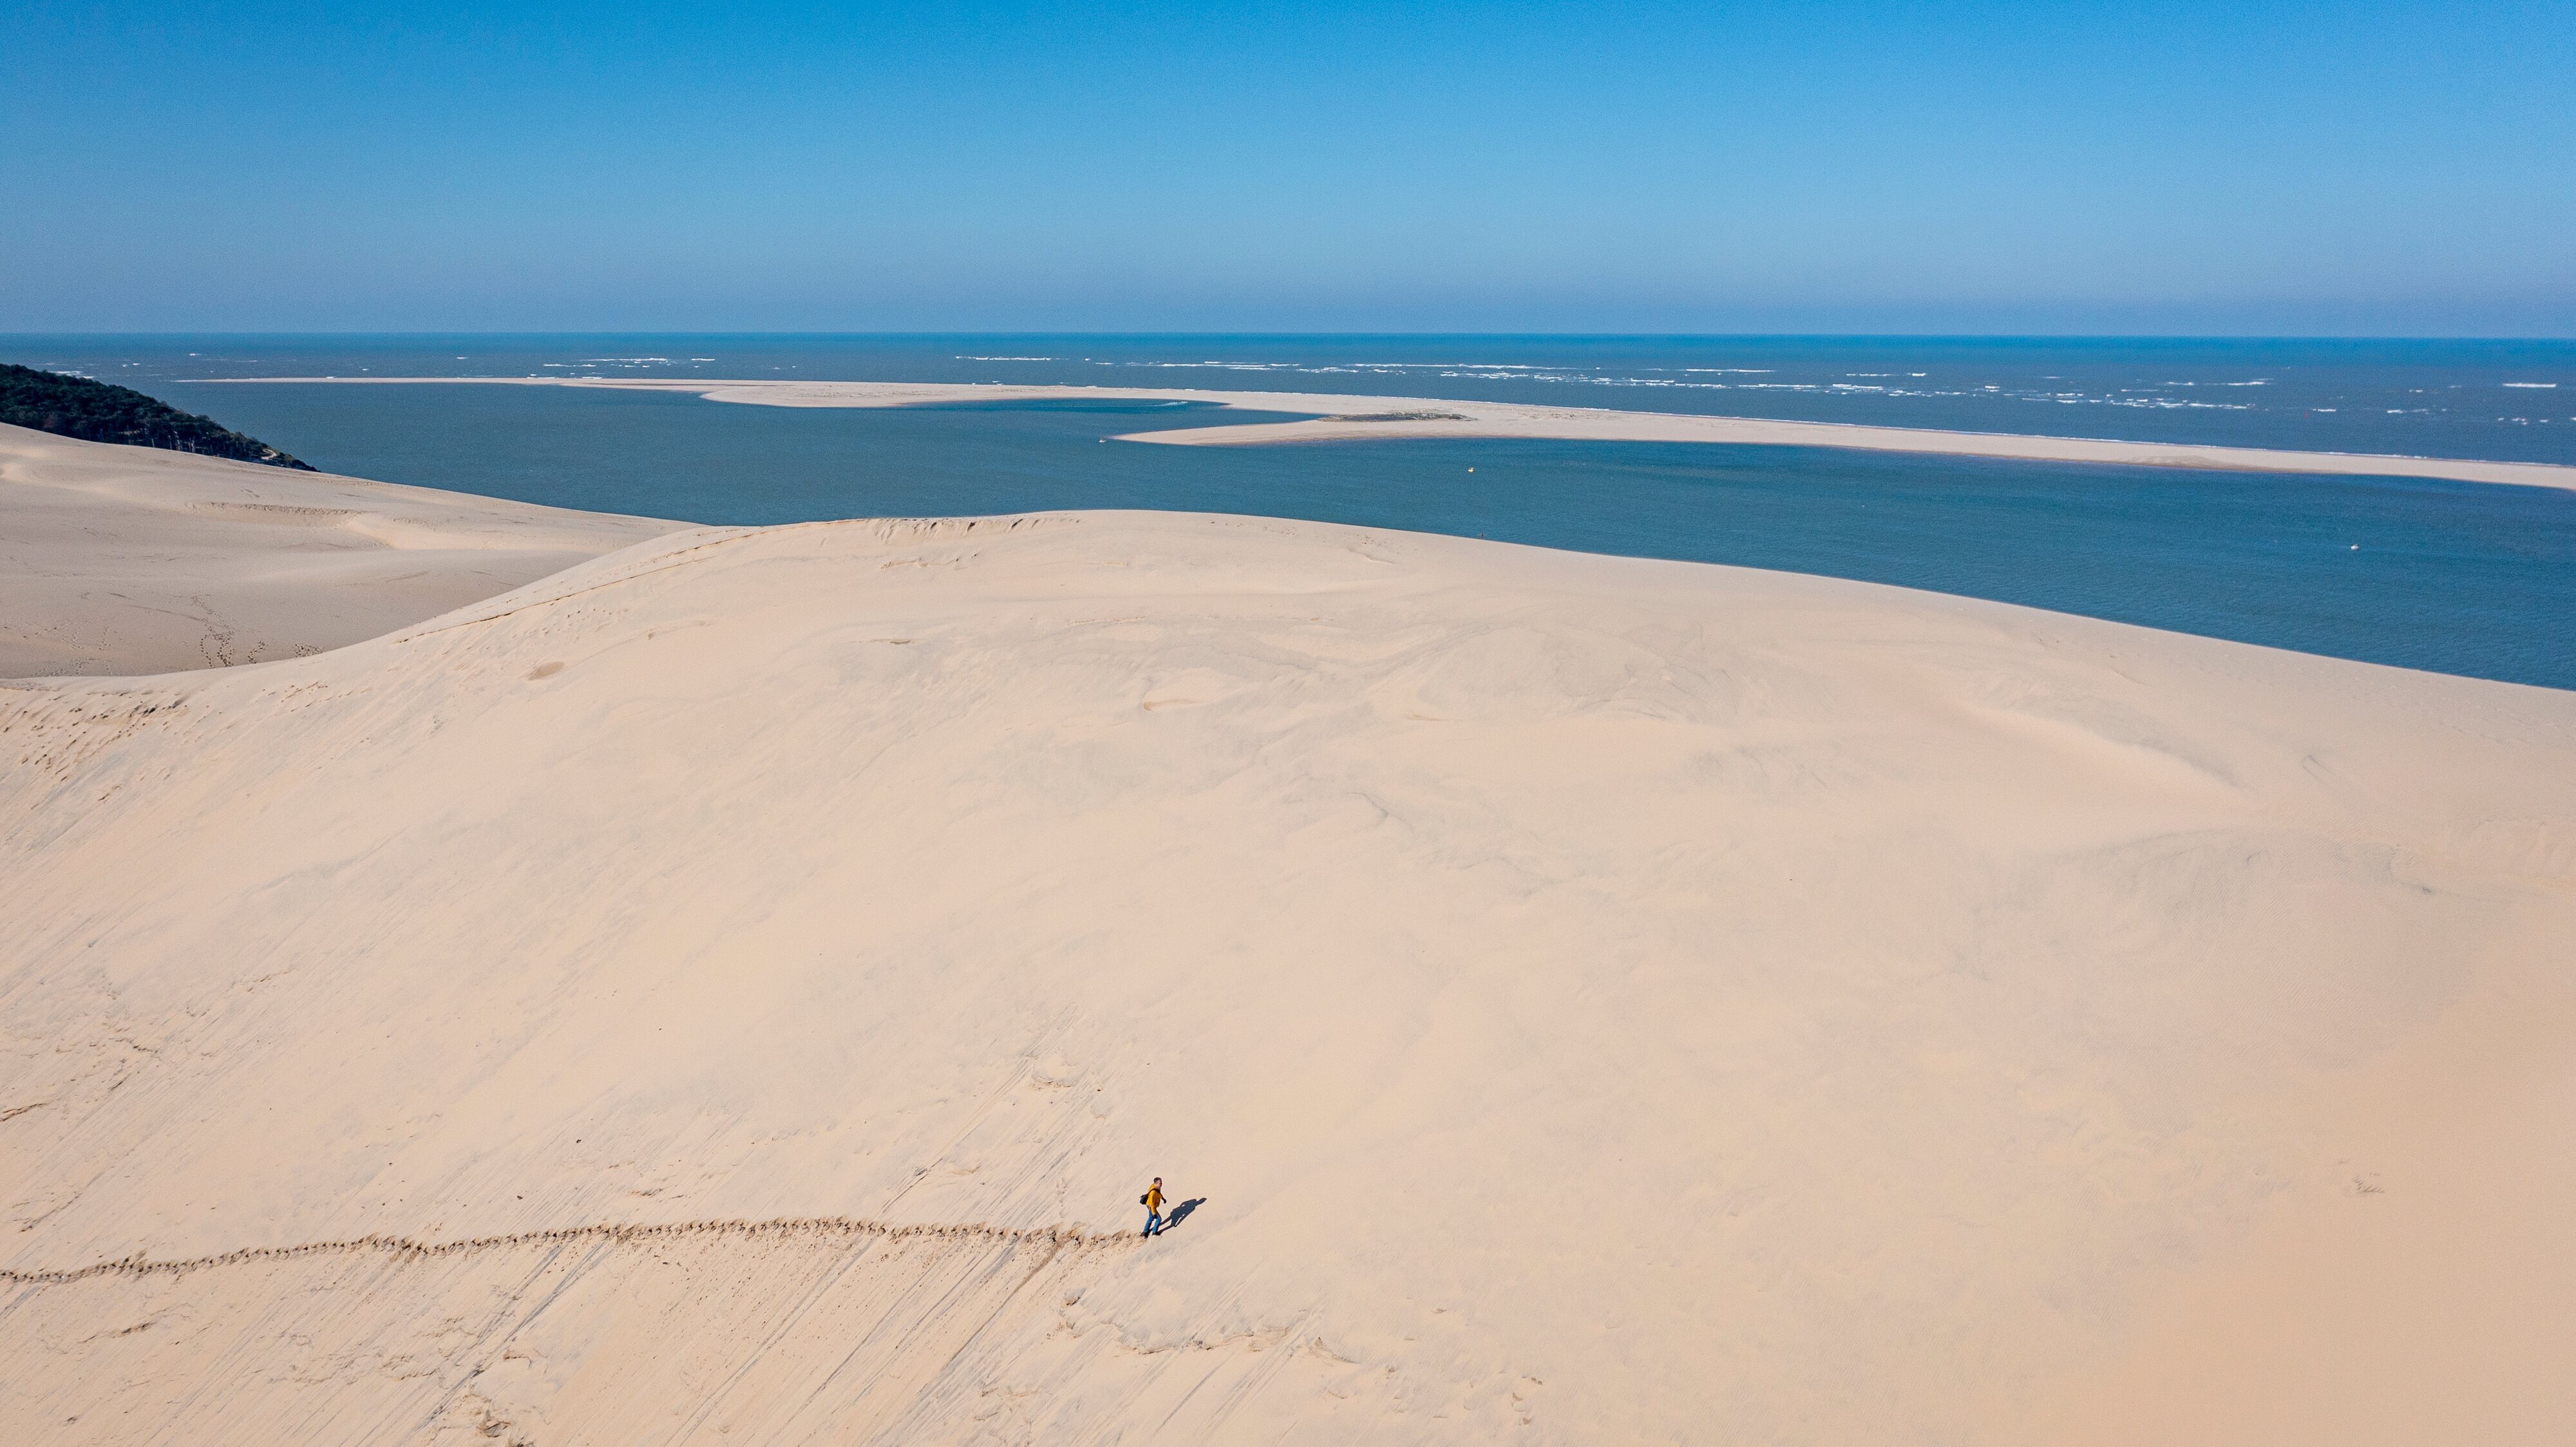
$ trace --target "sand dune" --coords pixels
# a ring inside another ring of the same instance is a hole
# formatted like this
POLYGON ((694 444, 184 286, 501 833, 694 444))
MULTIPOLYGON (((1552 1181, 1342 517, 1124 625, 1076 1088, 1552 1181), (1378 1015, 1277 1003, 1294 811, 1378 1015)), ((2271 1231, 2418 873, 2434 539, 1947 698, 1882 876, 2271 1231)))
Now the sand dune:
POLYGON ((2564 1441, 2576 1422, 2563 1345, 2576 1337, 2576 976, 2576 695, 2370 667, 1864 584, 1294 523, 1156 513, 679 532, 337 652, 215 672, 0 686, 0 1439, 12 1442, 2284 1442, 2564 1441), (1168 1238, 1136 1242, 1134 1198, 1157 1173, 1193 1211, 1168 1238))
POLYGON ((1139 431, 1118 440, 1176 445, 1231 446, 1354 440, 1501 438, 1666 442, 1808 447, 2215 470, 2411 477, 2576 489, 2576 467, 2552 464, 2360 454, 1954 431, 1409 397, 1192 389, 1042 385, 638 379, 634 378, 290 378, 222 380, 378 384, 467 383, 679 391, 727 402, 788 407, 872 408, 979 402, 1116 398, 1197 402, 1238 410, 1321 414, 1304 420, 1139 431))
POLYGON ((137 447, 91 443, 0 424, 0 677, 58 674, 134 674, 255 662, 310 653, 373 637, 680 526, 653 520, 583 513, 137 447))

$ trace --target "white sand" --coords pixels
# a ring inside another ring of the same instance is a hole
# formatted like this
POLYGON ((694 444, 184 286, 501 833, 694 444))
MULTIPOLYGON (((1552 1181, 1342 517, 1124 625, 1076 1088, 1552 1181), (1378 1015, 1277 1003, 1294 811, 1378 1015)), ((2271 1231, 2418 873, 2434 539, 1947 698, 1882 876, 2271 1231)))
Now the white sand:
POLYGON ((253 662, 315 652, 379 635, 680 526, 655 520, 599 515, 135 447, 86 442, 0 424, 0 677, 58 674, 135 674, 253 662))
POLYGON ((422 626, 317 657, 189 675, 0 686, 0 1265, 21 1272, 315 1247, 179 1270, 0 1279, 0 1442, 1089 1442, 2542 1443, 2576 1435, 2576 1150, 2576 695, 2349 664, 1870 585, 1303 524, 1144 513, 1058 518, 693 532, 647 543, 422 626), (1197 1209, 1164 1241, 1123 1239, 1151 1174, 1197 1209))
POLYGON ((1153 430, 1124 434, 1118 440, 1181 445, 1224 446, 1359 440, 1502 438, 1702 443, 1808 447, 2215 470, 2410 477, 2576 489, 2576 466, 1998 434, 1408 397, 1192 389, 910 383, 548 378, 279 378, 228 380, 372 383, 471 383, 678 391, 727 402, 794 407, 869 408, 1024 400, 1106 398, 1200 402, 1233 410, 1325 413, 1307 420, 1153 430))

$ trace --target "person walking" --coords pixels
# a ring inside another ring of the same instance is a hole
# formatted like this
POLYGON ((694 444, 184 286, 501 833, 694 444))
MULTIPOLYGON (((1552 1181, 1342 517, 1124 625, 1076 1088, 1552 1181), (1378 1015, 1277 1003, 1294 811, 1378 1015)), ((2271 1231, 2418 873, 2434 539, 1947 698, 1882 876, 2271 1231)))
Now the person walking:
POLYGON ((1156 1234, 1163 1226, 1161 1208, 1164 1203, 1161 1177, 1155 1177, 1148 1191, 1140 1198, 1140 1203, 1146 1206, 1149 1214, 1142 1235, 1148 1238, 1156 1234))

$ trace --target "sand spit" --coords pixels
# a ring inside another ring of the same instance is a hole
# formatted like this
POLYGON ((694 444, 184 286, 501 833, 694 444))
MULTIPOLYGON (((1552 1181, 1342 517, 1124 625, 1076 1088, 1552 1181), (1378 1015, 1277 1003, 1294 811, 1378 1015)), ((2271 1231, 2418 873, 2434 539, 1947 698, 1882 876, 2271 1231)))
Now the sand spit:
POLYGON ((2576 489, 2576 466, 1983 433, 1406 397, 1220 390, 978 384, 551 378, 228 378, 243 381, 382 383, 472 383, 677 391, 721 401, 772 406, 872 408, 1024 400, 1106 398, 1200 402, 1236 410, 1322 414, 1305 420, 1143 431, 1121 435, 1123 441, 1200 446, 1232 446, 1355 440, 1506 438, 1789 446, 2215 470, 2425 478, 2576 489))
POLYGON ((0 675, 140 674, 224 666, 303 655, 370 638, 683 525, 577 512, 137 447, 91 443, 0 424, 0 675))
POLYGON ((681 532, 380 638, 252 669, 0 685, 0 1441, 47 1443, 1357 1442, 2538 1443, 2576 1433, 2563 1344, 2576 1337, 2576 976, 2576 695, 2353 664, 1850 582, 1260 519, 1108 514, 681 532), (1136 1194, 1158 1173, 1191 1212, 1168 1238, 1136 1242, 1136 1194))

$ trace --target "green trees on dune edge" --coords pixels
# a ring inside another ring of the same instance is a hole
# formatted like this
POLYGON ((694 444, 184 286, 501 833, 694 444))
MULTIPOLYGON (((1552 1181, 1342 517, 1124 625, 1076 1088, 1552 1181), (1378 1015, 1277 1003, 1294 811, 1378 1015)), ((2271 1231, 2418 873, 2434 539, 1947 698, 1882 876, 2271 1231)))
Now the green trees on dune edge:
POLYGON ((0 422, 90 441, 138 445, 311 471, 307 464, 275 448, 225 428, 203 416, 183 412, 140 392, 91 379, 0 363, 0 422))

